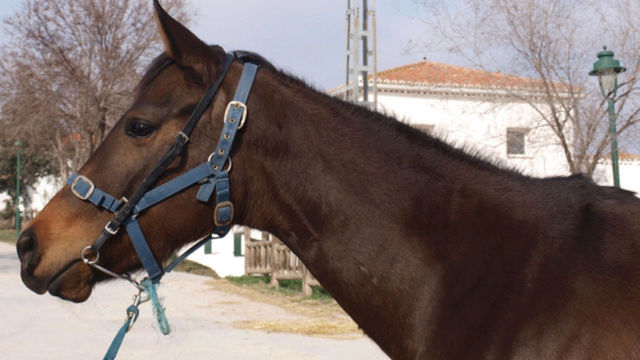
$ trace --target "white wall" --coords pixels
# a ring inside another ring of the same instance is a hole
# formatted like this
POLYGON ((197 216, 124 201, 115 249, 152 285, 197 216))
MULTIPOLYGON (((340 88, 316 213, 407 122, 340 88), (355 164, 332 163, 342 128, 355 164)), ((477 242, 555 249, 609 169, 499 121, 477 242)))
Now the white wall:
POLYGON ((59 179, 54 176, 50 175, 41 178, 35 183, 33 187, 28 187, 27 190, 29 194, 31 201, 29 207, 30 209, 40 211, 59 190, 63 186, 63 181, 59 179))
MULTIPOLYGON (((620 188, 635 192, 637 196, 640 194, 640 161, 637 160, 633 161, 619 161, 620 188)), ((597 165, 593 177, 594 181, 600 185, 604 185, 613 186, 613 174, 611 161, 607 159, 608 160, 601 160, 597 165)))
POLYGON ((548 127, 541 126, 541 119, 529 104, 499 97, 406 93, 390 93, 380 92, 378 98, 380 111, 388 113, 409 124, 428 124, 435 125, 433 134, 443 139, 454 146, 467 148, 478 151, 484 156, 494 159, 510 168, 515 168, 529 175, 538 176, 549 176, 568 175, 569 171, 564 158, 564 154, 553 133, 548 127), (525 139, 525 155, 507 155, 506 136, 507 128, 523 128, 530 129, 525 139))
MULTIPOLYGON (((28 186, 23 190, 30 196, 30 203, 25 208, 25 203, 21 201, 20 204, 20 209, 24 217, 24 212, 33 210, 37 212, 41 211, 48 202, 61 187, 61 182, 57 180, 54 176, 46 176, 37 180, 33 187, 28 186)), ((0 194, 0 207, 4 210, 5 202, 11 200, 10 196, 5 191, 0 194)))
MULTIPOLYGON (((242 231, 243 227, 234 227, 224 238, 212 240, 211 254, 206 254, 204 246, 199 249, 189 256, 188 259, 209 267, 215 271, 220 277, 233 276, 240 276, 244 274, 244 237, 242 237, 241 248, 242 256, 234 256, 234 233, 242 231)), ((260 238, 259 231, 252 230, 254 238, 260 238)), ((186 246, 183 251, 187 249, 186 246)))

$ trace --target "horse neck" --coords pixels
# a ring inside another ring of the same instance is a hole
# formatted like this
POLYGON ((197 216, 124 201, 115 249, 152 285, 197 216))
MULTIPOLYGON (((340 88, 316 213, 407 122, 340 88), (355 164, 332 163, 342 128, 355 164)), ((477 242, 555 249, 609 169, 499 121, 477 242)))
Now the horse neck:
POLYGON ((235 163, 241 168, 238 182, 246 191, 240 196, 239 219, 242 224, 273 233, 297 254, 314 275, 363 329, 389 353, 394 353, 394 344, 386 349, 379 339, 394 331, 400 336, 408 329, 428 326, 428 322, 416 323, 416 312, 429 312, 427 304, 435 302, 445 260, 468 255, 463 252, 473 250, 475 235, 463 229, 463 223, 482 221, 481 212, 493 208, 495 216, 510 216, 513 200, 505 199, 499 194, 514 187, 514 175, 467 156, 437 141, 412 131, 405 125, 385 119, 380 115, 332 99, 295 82, 281 84, 282 80, 268 73, 258 81, 254 95, 254 107, 263 111, 252 110, 235 163), (425 308, 419 310, 414 307, 418 297, 425 308))

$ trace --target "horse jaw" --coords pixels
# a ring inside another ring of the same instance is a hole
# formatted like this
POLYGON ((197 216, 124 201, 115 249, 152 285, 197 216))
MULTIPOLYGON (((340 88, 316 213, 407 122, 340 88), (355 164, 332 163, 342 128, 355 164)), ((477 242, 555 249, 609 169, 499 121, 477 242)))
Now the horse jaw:
POLYGON ((91 268, 82 262, 76 262, 53 278, 48 287, 48 290, 51 295, 62 298, 62 299, 78 303, 86 301, 92 293, 93 286, 95 282, 91 268))

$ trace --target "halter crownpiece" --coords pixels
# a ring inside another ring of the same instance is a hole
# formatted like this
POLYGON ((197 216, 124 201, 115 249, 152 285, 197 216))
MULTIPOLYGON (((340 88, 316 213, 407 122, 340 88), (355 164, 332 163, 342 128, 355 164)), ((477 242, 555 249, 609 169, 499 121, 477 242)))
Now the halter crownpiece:
POLYGON ((252 63, 245 63, 233 100, 227 106, 223 120, 224 125, 215 149, 204 163, 152 189, 153 185, 166 169, 182 152, 198 122, 211 103, 224 80, 233 61, 236 57, 236 53, 228 53, 225 58, 221 73, 203 96, 184 128, 176 136, 175 140, 156 165, 136 189, 129 200, 123 197, 119 200, 115 197, 100 189, 87 177, 83 175, 74 174, 66 180, 73 194, 82 200, 115 214, 114 218, 107 223, 98 239, 93 244, 83 249, 82 258, 85 263, 110 276, 127 280, 134 284, 138 289, 137 301, 129 308, 134 307, 135 311, 127 311, 128 315, 127 320, 117 335, 107 353, 104 359, 114 359, 125 333, 130 329, 137 316, 137 310, 142 292, 146 292, 154 305, 154 310, 163 333, 168 334, 169 327, 164 316, 164 311, 157 298, 155 287, 163 276, 215 235, 219 238, 227 234, 230 230, 234 215, 234 206, 231 200, 229 174, 231 167, 230 153, 237 133, 245 124, 248 110, 246 103, 259 67, 252 63), (215 227, 212 235, 199 241, 166 267, 162 268, 152 252, 136 217, 145 210, 188 188, 200 184, 196 197, 198 201, 208 203, 216 191, 213 219, 215 227), (98 264, 100 248, 120 231, 121 225, 124 225, 141 262, 149 276, 140 283, 127 274, 118 274, 98 264))

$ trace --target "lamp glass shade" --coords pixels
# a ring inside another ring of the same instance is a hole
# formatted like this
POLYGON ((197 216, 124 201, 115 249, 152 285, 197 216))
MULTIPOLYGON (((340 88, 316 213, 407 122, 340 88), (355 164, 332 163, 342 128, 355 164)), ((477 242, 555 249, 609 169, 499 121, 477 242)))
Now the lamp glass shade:
POLYGON ((616 80, 617 74, 614 68, 608 69, 603 69, 599 71, 598 76, 601 89, 604 96, 608 97, 612 96, 616 86, 616 80))

